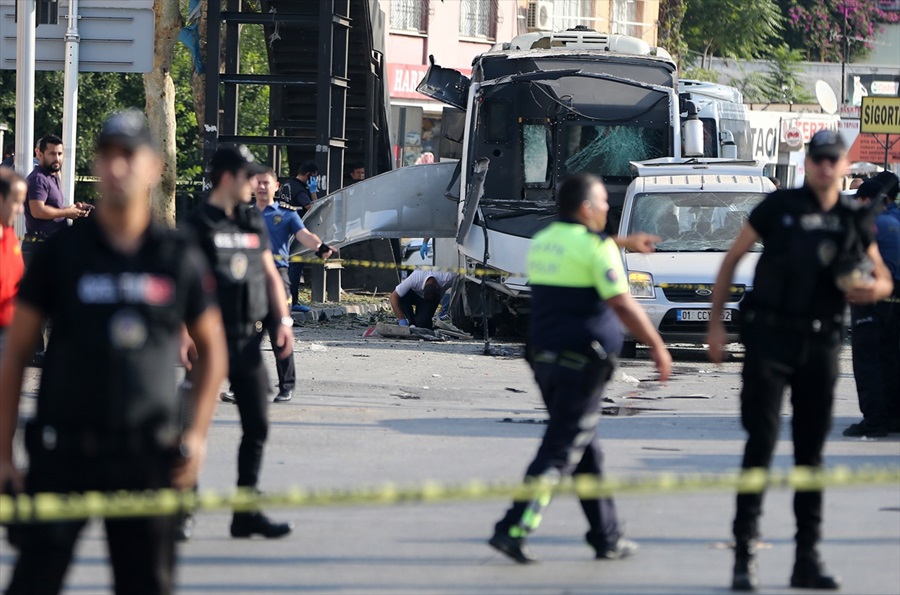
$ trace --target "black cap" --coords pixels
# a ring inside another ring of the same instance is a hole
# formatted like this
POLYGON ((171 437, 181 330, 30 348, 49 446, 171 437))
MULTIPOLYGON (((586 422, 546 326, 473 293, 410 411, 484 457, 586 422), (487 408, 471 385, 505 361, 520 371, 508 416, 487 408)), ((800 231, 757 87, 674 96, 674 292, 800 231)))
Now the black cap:
POLYGON ((884 171, 871 178, 866 180, 857 190, 857 198, 869 198, 876 199, 880 197, 895 199, 900 188, 900 180, 897 175, 889 171, 884 171))
POLYGON ((210 172, 227 171, 234 173, 240 170, 245 170, 250 175, 254 175, 264 173, 268 170, 263 164, 257 163, 254 156, 245 145, 238 145, 234 147, 225 147, 217 149, 212 158, 209 165, 210 172))
POLYGON ((133 151, 142 146, 154 147, 153 138, 146 119, 142 112, 134 108, 130 108, 115 113, 104 122, 96 144, 97 149, 113 145, 117 145, 133 151))
POLYGON ((831 130, 820 130, 813 135, 807 147, 807 156, 812 158, 819 157, 827 157, 840 158, 847 150, 846 144, 842 136, 837 131, 831 130))

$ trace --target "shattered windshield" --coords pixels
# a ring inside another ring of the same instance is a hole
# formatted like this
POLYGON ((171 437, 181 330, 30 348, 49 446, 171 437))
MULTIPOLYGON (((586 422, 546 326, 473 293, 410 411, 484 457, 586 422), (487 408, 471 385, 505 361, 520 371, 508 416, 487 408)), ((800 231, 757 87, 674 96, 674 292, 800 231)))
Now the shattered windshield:
POLYGON ((629 162, 658 158, 668 155, 667 129, 636 126, 616 125, 611 126, 574 124, 566 127, 566 138, 564 142, 562 162, 566 173, 586 172, 605 177, 627 177, 631 175, 629 162))
MULTIPOLYGON (((657 252, 709 251, 724 252, 728 250, 738 235, 750 212, 766 195, 762 193, 694 192, 677 193, 646 193, 635 196, 628 233, 645 232, 660 236, 662 240, 657 246, 657 252)), ((751 247, 751 251, 762 252, 762 244, 758 242, 751 247)))

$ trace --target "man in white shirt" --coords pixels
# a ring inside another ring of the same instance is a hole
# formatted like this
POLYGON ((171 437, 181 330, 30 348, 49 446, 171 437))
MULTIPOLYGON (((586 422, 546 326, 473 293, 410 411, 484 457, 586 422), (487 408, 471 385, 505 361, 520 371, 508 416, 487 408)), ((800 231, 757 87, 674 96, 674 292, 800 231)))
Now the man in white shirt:
POLYGON ((441 301, 441 297, 454 281, 454 274, 447 272, 443 272, 420 270, 415 270, 397 286, 390 296, 390 302, 400 326, 414 326, 428 329, 432 329, 432 319, 441 301))

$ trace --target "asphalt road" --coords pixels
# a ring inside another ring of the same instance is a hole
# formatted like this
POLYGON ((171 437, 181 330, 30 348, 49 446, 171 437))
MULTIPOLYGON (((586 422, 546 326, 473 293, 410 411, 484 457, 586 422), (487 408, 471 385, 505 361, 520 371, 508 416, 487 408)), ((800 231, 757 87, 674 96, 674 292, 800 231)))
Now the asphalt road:
MULTIPOLYGON (((729 548, 733 494, 713 493, 624 496, 617 501, 628 536, 641 544, 639 555, 621 562, 595 561, 583 540, 586 525, 576 500, 563 496, 553 502, 529 544, 542 563, 522 568, 495 553, 485 543, 508 502, 495 500, 440 504, 344 506, 269 511, 272 518, 295 521, 295 532, 283 541, 233 540, 228 534, 229 514, 211 513, 199 516, 195 539, 179 548, 179 593, 499 593, 522 594, 555 593, 725 593, 733 560, 729 548)), ((516 344, 497 344, 501 355, 483 356, 480 341, 437 343, 361 338, 363 327, 346 320, 298 328, 296 354, 300 384, 292 402, 270 406, 271 429, 260 488, 273 492, 290 486, 341 487, 427 480, 519 479, 534 453, 544 426, 540 397, 516 344)), ((660 386, 646 357, 625 361, 608 391, 619 415, 603 415, 600 426, 610 476, 649 476, 665 471, 692 473, 735 470, 745 438, 737 417, 741 357, 716 369, 697 350, 677 350, 675 376, 660 386)), ((822 553, 829 569, 843 576, 845 593, 900 594, 900 485, 835 488, 827 491, 822 553)), ((826 451, 827 465, 900 465, 900 434, 877 440, 847 439, 839 431, 859 417, 848 351, 844 351, 833 429, 826 451)), ((793 559, 791 493, 776 490, 767 496, 763 522, 764 546, 759 556, 761 593, 798 592, 786 588, 793 559)), ((215 417, 202 487, 227 489, 234 484, 239 422, 235 406, 221 403, 215 417)), ((102 529, 96 522, 84 535, 67 581, 67 593, 103 593, 112 590, 102 529)), ((791 466, 790 419, 786 418, 774 465, 784 470, 791 466)), ((14 555, 4 542, 0 551, 0 583, 7 583, 14 555)), ((25 398, 26 413, 34 403, 25 398)))

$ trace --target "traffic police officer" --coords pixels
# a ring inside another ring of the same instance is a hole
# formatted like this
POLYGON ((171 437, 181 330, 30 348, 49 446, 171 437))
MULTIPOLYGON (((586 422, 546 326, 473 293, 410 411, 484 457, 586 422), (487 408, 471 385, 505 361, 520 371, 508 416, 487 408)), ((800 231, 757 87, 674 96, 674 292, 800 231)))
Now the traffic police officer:
POLYGON ((896 299, 900 282, 900 220, 895 216, 898 212, 895 201, 898 193, 898 177, 887 170, 864 182, 857 190, 856 200, 868 208, 885 210, 876 216, 876 239, 879 251, 894 280, 895 298, 867 305, 851 305, 853 367, 860 409, 864 419, 844 429, 843 436, 883 437, 892 432, 900 431, 900 300, 896 299))
MULTIPOLYGON (((101 191, 96 214, 81 225, 61 230, 37 252, 21 284, 17 309, 0 372, 0 483, 32 493, 134 490, 152 490, 193 485, 205 451, 206 436, 227 362, 221 315, 215 303, 214 281, 201 251, 191 240, 150 221, 150 187, 157 182, 162 169, 142 113, 132 110, 113 115, 101 128, 94 165, 101 191), (30 466, 24 486, 11 457, 24 367, 31 354, 37 330, 46 317, 54 320, 34 418, 26 427, 25 440, 30 466), (192 337, 199 355, 194 370, 193 423, 182 433, 175 387, 175 370, 184 324, 192 337)), ((168 593, 173 591, 174 519, 171 515, 145 518, 107 519, 105 525, 117 594, 168 593)), ((7 594, 59 593, 84 520, 23 525, 17 530, 20 553, 7 594)))
MULTIPOLYGON (((559 219, 534 236, 528 259, 528 272, 532 293, 532 310, 528 342, 528 357, 550 417, 538 454, 526 471, 526 482, 549 486, 570 473, 602 475, 603 453, 596 435, 604 389, 613 372, 616 356, 623 343, 620 321, 641 341, 650 346, 650 354, 664 382, 670 373, 671 357, 649 319, 631 296, 616 242, 601 233, 606 224, 608 207, 606 190, 598 177, 580 173, 564 181, 557 193, 559 219)), ((536 560, 525 547, 526 536, 538 526, 543 508, 550 502, 548 492, 530 501, 517 501, 497 524, 490 545, 522 565, 536 560)), ((637 551, 637 544, 623 538, 612 498, 582 499, 581 504, 590 527, 585 537, 599 559, 621 559, 637 551)))
MULTIPOLYGON (((790 386, 793 409, 792 427, 795 463, 799 466, 819 467, 830 422, 841 346, 845 300, 852 304, 871 303, 890 294, 892 283, 871 236, 871 226, 865 215, 851 199, 840 195, 840 184, 849 167, 844 141, 836 131, 822 130, 811 138, 805 161, 806 178, 803 188, 774 191, 751 212, 748 220, 724 260, 715 284, 708 338, 710 360, 720 363, 726 335, 720 316, 739 260, 760 239, 765 246, 757 267, 753 290, 745 296, 741 309, 741 337, 745 347, 741 401, 741 421, 748 434, 742 468, 769 468, 778 435, 784 387, 790 386)), ((840 580, 825 574, 817 552, 822 516, 822 494, 820 490, 796 491, 793 504, 797 523, 795 563, 790 583, 794 588, 838 589, 840 580)), ((733 529, 737 545, 732 590, 755 590, 757 582, 754 556, 763 494, 739 494, 733 529)))
MULTIPOLYGON (((210 164, 211 191, 208 199, 190 219, 216 277, 217 291, 225 325, 229 357, 229 380, 240 415, 243 434, 238 453, 238 487, 253 488, 257 486, 264 446, 268 434, 267 401, 269 382, 260 351, 264 319, 270 314, 278 322, 273 348, 276 358, 290 357, 293 349, 293 320, 289 315, 282 280, 275 266, 264 222, 257 209, 248 203, 256 183, 256 175, 266 170, 244 146, 216 150, 210 164)), ((269 538, 283 537, 291 532, 291 524, 273 522, 260 512, 235 512, 230 530, 233 537, 249 537, 256 534, 269 538)))

